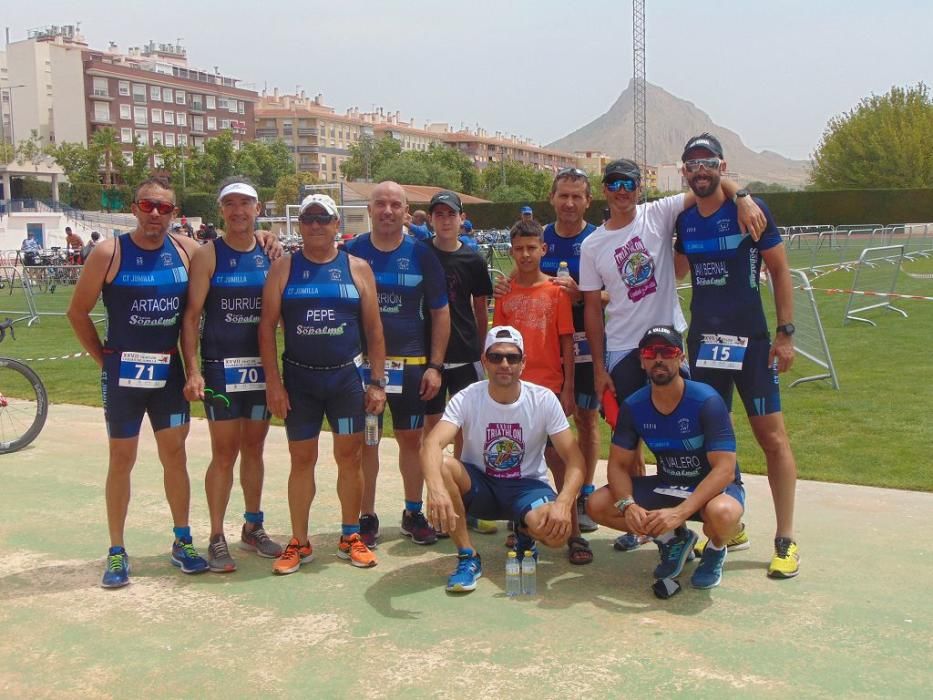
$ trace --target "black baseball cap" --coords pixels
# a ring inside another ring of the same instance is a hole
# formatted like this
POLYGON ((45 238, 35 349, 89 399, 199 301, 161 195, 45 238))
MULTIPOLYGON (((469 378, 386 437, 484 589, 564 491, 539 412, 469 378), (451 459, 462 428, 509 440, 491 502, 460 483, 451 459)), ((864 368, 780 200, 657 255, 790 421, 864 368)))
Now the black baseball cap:
POLYGON ((435 206, 440 204, 444 204, 452 209, 457 213, 461 213, 463 209, 462 203, 460 198, 455 192, 447 190, 443 190, 438 192, 431 198, 428 209, 429 213, 432 213, 435 206))
POLYGON ((602 180, 604 183, 617 177, 625 177, 633 179, 637 182, 641 182, 641 173, 638 165, 633 161, 626 159, 618 159, 609 163, 605 168, 602 180))
POLYGON ((716 137, 705 132, 697 136, 691 137, 685 146, 681 158, 682 162, 687 160, 687 155, 691 150, 700 148, 706 150, 720 158, 724 157, 722 146, 716 137))
POLYGON ((650 328, 644 335, 639 343, 639 350, 648 346, 653 339, 658 339, 662 341, 666 344, 683 350, 683 342, 681 334, 674 327, 662 325, 650 328))

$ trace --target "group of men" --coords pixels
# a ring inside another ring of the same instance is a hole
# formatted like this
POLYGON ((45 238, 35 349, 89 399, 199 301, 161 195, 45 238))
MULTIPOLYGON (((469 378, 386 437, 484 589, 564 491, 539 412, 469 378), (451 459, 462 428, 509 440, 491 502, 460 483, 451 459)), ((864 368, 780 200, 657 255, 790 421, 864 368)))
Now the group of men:
POLYGON ((460 240, 463 206, 456 192, 440 191, 409 228, 430 224, 434 236, 421 242, 405 231, 408 205, 403 187, 387 181, 374 188, 369 202, 372 230, 335 248, 340 210, 326 194, 305 197, 298 213, 303 250, 286 257, 272 237, 253 234, 260 206, 255 188, 243 179, 226 182, 218 194, 225 234, 203 246, 169 232, 176 200, 170 184, 155 177, 137 188, 132 207, 139 224, 134 232, 101 243, 88 260, 67 314, 82 345, 99 364, 110 448, 106 495, 111 544, 101 585, 119 588, 130 581, 123 535, 141 420, 148 413, 155 434, 174 526, 171 561, 186 573, 237 569, 223 532, 237 456, 246 507, 239 546, 275 560, 272 572, 289 575, 314 557, 308 531, 320 434, 325 416, 332 432, 342 523, 336 554, 359 568, 375 567, 380 528, 376 507, 379 444, 363 444, 364 425, 390 409, 404 491, 400 532, 417 544, 431 545, 441 536, 453 537, 459 559, 446 590, 473 591, 483 568, 466 526, 480 520, 511 520, 512 545, 537 557, 536 542, 569 549, 571 563, 588 564, 593 556, 581 534, 602 524, 625 531, 620 549, 632 549, 650 536, 661 549, 660 577, 677 577, 697 539, 684 522, 700 517, 708 538, 692 582, 701 588, 718 584, 727 547, 749 546, 741 524, 744 502, 728 408, 736 384, 766 458, 779 521, 771 576, 788 577, 798 573, 792 527, 795 468, 783 426, 776 378, 793 360, 790 284, 782 246, 765 206, 720 177, 726 166, 718 141, 704 133, 684 148, 684 174, 693 192, 639 205, 642 175, 632 161, 613 161, 602 179, 611 215, 599 229, 584 220, 592 196, 586 172, 568 167, 555 175, 550 198, 558 218, 542 232, 541 270, 572 310, 573 363, 564 358, 564 387, 543 387, 520 378, 540 349, 509 324, 487 331, 487 299, 493 292, 484 262, 460 240), (262 509, 263 449, 271 414, 285 420, 291 462, 288 488, 292 538, 283 548, 266 534, 262 509), (195 550, 188 522, 190 497, 185 444, 193 400, 204 400, 213 451, 205 482, 211 526, 207 560, 195 550), (608 469, 609 484, 598 490, 593 482, 599 449, 598 410, 603 397, 620 402, 608 469), (715 388, 680 377, 683 323, 673 281, 689 269, 695 284, 688 346, 690 371, 715 388), (762 258, 774 280, 779 328, 772 345, 756 288, 762 258), (108 315, 107 339, 102 343, 88 315, 102 292, 108 315), (657 456, 658 476, 645 478, 639 440, 657 456), (547 469, 559 461, 558 483, 559 493, 549 487, 547 469), (276 330, 281 325, 285 347, 279 364, 276 330), (577 437, 569 430, 568 413, 576 423, 577 437))

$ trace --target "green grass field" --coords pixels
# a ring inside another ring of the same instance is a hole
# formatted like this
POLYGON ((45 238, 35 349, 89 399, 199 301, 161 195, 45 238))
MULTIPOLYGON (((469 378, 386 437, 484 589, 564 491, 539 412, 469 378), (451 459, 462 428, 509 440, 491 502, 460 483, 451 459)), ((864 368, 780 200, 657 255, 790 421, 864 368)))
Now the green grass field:
MULTIPOLYGON (((848 296, 815 291, 816 299, 841 386, 838 392, 826 381, 810 382, 790 389, 792 380, 817 373, 820 369, 799 355, 792 371, 782 377, 784 411, 801 478, 928 491, 933 491, 933 472, 929 468, 933 436, 933 395, 928 386, 933 367, 929 349, 933 326, 933 301, 898 300, 895 304, 911 315, 906 319, 890 311, 875 310, 864 313, 878 324, 842 323, 848 296)), ((92 360, 88 358, 30 361, 45 382, 52 402, 100 405, 99 373, 92 360)), ((0 348, 0 353, 20 359, 59 356, 80 351, 64 315, 45 315, 31 327, 17 323, 15 342, 8 338, 0 348)), ((747 473, 764 473, 764 462, 735 398, 740 465, 747 473)), ((72 287, 59 287, 55 293, 36 296, 41 313, 64 314, 72 287)), ((933 281, 901 275, 897 288, 899 293, 933 296, 933 281)), ((26 308, 20 290, 0 289, 0 319, 26 308)), ((849 288, 854 273, 841 270, 817 279, 812 286, 822 289, 849 288)), ((905 263, 904 271, 917 274, 933 274, 933 258, 905 263)), ((887 274, 882 266, 875 281, 881 290, 887 274)), ((603 456, 608 452, 609 434, 604 425, 603 456)), ((766 308, 771 316, 774 305, 766 294, 766 308)), ((200 405, 193 406, 194 415, 204 415, 200 405)), ((685 292, 683 307, 689 309, 689 292, 685 292)), ((862 297, 858 305, 870 303, 870 298, 862 297)))

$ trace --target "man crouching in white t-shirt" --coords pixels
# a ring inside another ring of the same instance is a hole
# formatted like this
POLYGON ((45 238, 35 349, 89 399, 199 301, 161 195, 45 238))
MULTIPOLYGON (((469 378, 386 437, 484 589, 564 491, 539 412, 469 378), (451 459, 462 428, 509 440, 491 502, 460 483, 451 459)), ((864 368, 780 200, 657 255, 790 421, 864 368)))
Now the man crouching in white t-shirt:
POLYGON ((528 550, 537 559, 536 539, 553 548, 563 548, 571 532, 571 513, 585 475, 584 460, 558 399, 551 390, 519 379, 525 365, 523 337, 511 326, 496 326, 487 333, 482 361, 489 379, 471 385, 451 398, 439 423, 422 442, 421 455, 427 491, 427 517, 436 530, 449 532, 458 549, 458 565, 445 586, 448 592, 472 592, 483 572, 480 557, 473 547, 466 524, 466 515, 489 520, 512 520, 519 524, 517 550, 521 559, 528 550), (549 440, 567 466, 563 486, 559 495, 549 486, 544 452, 549 440), (463 434, 462 461, 442 453, 462 428, 463 434))

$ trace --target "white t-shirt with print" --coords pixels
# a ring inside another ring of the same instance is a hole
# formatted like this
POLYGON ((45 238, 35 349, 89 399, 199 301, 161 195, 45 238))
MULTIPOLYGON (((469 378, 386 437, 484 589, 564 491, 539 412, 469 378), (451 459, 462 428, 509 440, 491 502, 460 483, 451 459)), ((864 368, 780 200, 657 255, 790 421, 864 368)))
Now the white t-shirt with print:
POLYGON ((551 390, 522 380, 520 398, 512 404, 502 404, 492 400, 488 390, 489 380, 474 383, 452 397, 448 403, 442 419, 463 429, 463 450, 461 460, 482 469, 491 477, 506 479, 533 478, 548 483, 544 452, 548 437, 570 428, 557 397, 551 390))
POLYGON ((581 249, 579 289, 583 291, 598 291, 605 288, 609 298, 606 314, 606 351, 625 351, 637 348, 639 340, 647 329, 658 324, 673 325, 683 331, 687 326, 676 293, 672 243, 676 218, 684 209, 684 195, 680 194, 637 206, 634 220, 623 229, 608 230, 602 225, 584 241, 581 249))

